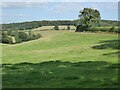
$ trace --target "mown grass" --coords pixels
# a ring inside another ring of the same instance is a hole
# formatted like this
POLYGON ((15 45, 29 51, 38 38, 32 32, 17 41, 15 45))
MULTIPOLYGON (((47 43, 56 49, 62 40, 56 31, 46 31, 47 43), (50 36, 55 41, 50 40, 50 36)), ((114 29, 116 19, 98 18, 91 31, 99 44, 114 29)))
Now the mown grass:
POLYGON ((117 40, 118 42, 118 35, 116 34, 92 33, 78 33, 67 31, 35 31, 35 33, 41 32, 39 33, 41 33, 43 37, 37 40, 26 42, 20 44, 10 45, 3 44, 3 59, 2 61, 4 65, 3 66, 3 87, 18 87, 18 85, 21 87, 43 87, 41 88, 49 87, 53 88, 58 87, 71 87, 75 88, 80 87, 86 88, 84 87, 117 87, 118 85, 117 81, 118 81, 117 75, 118 71, 117 72, 118 54, 118 49, 116 45, 118 45, 117 40), (112 43, 109 42, 114 42, 112 43))
MULTIPOLYGON (((38 28, 32 29, 35 30, 39 31, 40 29, 40 31, 49 30, 54 30, 54 27, 56 26, 43 26, 38 28)), ((64 26, 59 26, 59 29, 62 30, 67 30, 67 26, 63 25, 64 26)), ((71 30, 75 30, 77 28, 75 26, 71 25, 70 28, 71 30)))
POLYGON ((98 45, 102 45, 98 42, 100 42, 108 40, 117 40, 118 38, 119 37, 115 34, 108 34, 90 33, 80 33, 61 31, 44 31, 40 33, 42 34, 43 38, 36 40, 23 43, 14 45, 3 45, 3 63, 17 63, 26 61, 27 62, 40 62, 54 60, 61 60, 73 62, 78 61, 97 61, 95 60, 99 61, 100 60, 110 62, 117 62, 117 58, 116 56, 112 57, 105 56, 102 54, 115 52, 119 51, 110 47, 106 49, 95 49, 91 47, 98 45))
POLYGON ((118 84, 117 79, 118 81, 118 76, 117 70, 118 72, 118 68, 117 64, 112 64, 105 62, 100 61, 92 62, 79 62, 75 63, 56 61, 48 61, 50 62, 36 63, 27 63, 27 62, 15 64, 4 64, 3 67, 3 88, 6 87, 12 88, 13 87, 19 88, 17 87, 26 88, 26 87, 33 88, 62 88, 60 87, 69 88, 91 88, 89 87, 98 88, 117 88, 118 84))

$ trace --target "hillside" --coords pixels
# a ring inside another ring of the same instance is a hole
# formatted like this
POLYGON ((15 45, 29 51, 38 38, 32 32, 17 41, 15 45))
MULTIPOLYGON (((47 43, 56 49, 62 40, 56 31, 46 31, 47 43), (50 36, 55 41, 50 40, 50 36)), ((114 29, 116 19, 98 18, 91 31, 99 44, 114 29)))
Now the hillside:
POLYGON ((3 87, 9 87, 7 88, 13 87, 11 88, 20 86, 22 88, 27 87, 32 88, 36 87, 40 88, 57 88, 61 87, 65 88, 70 87, 82 88, 87 87, 111 87, 117 87, 118 83, 117 82, 118 79, 117 74, 118 67, 117 69, 118 57, 117 58, 118 53, 118 39, 117 41, 118 35, 116 34, 94 33, 76 33, 72 31, 53 31, 50 30, 46 31, 35 31, 35 33, 41 33, 43 37, 37 40, 25 42, 18 44, 11 45, 7 44, 2 44, 3 54, 2 58, 4 59, 2 60, 3 66, 3 87))

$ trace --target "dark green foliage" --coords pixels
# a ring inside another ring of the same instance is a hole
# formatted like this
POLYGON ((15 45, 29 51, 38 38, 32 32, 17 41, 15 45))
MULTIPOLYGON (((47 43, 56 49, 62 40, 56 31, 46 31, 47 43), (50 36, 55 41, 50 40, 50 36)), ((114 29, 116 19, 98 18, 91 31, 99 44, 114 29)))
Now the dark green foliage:
POLYGON ((12 41, 12 38, 8 36, 5 32, 2 32, 2 43, 10 44, 14 43, 12 41))
POLYGON ((41 36, 41 34, 35 34, 33 33, 29 34, 31 33, 28 34, 24 32, 19 32, 18 34, 18 38, 22 41, 20 42, 24 42, 32 40, 39 39, 41 36))
POLYGON ((59 26, 57 25, 55 25, 54 28, 55 30, 59 30, 59 26))
POLYGON ((40 33, 36 34, 34 34, 30 29, 28 33, 29 37, 28 35, 28 40, 32 40, 39 39, 41 37, 42 37, 40 33))
POLYGON ((3 30, 2 33, 2 43, 13 44, 13 42, 12 38, 10 37, 14 37, 15 38, 15 42, 14 43, 19 43, 28 41, 38 39, 43 36, 40 35, 42 34, 35 34, 31 32, 31 29, 28 34, 24 32, 20 32, 17 30, 13 30, 15 31, 10 32, 12 31, 8 31, 6 34, 3 30))
POLYGON ((114 32, 115 27, 111 27, 109 31, 110 32, 114 32))
POLYGON ((12 35, 12 31, 14 30, 8 30, 7 33, 8 35, 12 35))
POLYGON ((120 33, 120 32, 119 28, 111 27, 91 27, 91 29, 90 27, 88 31, 95 32, 99 32, 99 31, 103 32, 107 32, 120 33))
POLYGON ((118 65, 120 64, 113 64, 106 62, 101 61, 97 61, 91 62, 93 61, 83 62, 79 62, 73 63, 69 62, 53 61, 48 61, 50 62, 34 63, 29 63, 25 62, 16 64, 3 64, 2 66, 3 70, 2 72, 4 73, 2 77, 3 83, 3 88, 12 88, 16 87, 23 88, 71 88, 111 88, 117 88, 119 84, 118 83, 118 65))
POLYGON ((21 30, 32 29, 43 26, 49 26, 62 25, 72 25, 76 24, 76 20, 71 21, 69 20, 64 20, 50 21, 45 20, 41 21, 37 21, 29 22, 17 23, 3 24, 2 27, 3 30, 11 30, 9 29, 13 30, 18 29, 16 30, 21 30))
MULTIPOLYGON (((76 25, 82 24, 80 20, 74 20, 72 21, 68 20, 64 20, 50 21, 42 20, 44 21, 36 21, 30 22, 16 23, 6 24, 2 24, 2 29, 5 30, 13 30, 17 29, 18 30, 22 30, 31 29, 43 26, 51 26, 60 25, 58 26, 65 25, 67 26, 70 25, 78 26, 76 25), (78 23, 79 21, 79 24, 78 23)), ((92 27, 93 26, 97 26, 95 27, 100 26, 108 26, 106 27, 111 26, 109 27, 114 26, 118 26, 118 21, 106 20, 101 20, 98 25, 98 23, 91 22, 92 27)))
POLYGON ((74 32, 82 32, 86 30, 86 27, 81 25, 79 25, 76 27, 76 31, 74 32))
POLYGON ((41 34, 35 34, 37 35, 33 34, 30 36, 29 35, 29 40, 33 40, 38 39, 41 37, 41 34))
MULTIPOLYGON (((98 10, 89 8, 85 8, 79 12, 81 14, 79 16, 80 20, 78 21, 78 25, 82 25, 84 28, 85 29, 80 31, 88 31, 90 27, 91 27, 93 22, 96 23, 98 23, 99 22, 101 17, 100 18, 100 14, 98 10)), ((80 29, 75 30, 77 31, 80 29)))
POLYGON ((29 35, 24 32, 20 32, 19 31, 18 36, 23 42, 25 41, 28 41, 29 39, 29 35))
POLYGON ((21 43, 23 41, 21 40, 23 39, 19 38, 19 34, 18 30, 15 30, 14 35, 15 39, 15 43, 21 43))
POLYGON ((3 37, 2 39, 2 43, 11 44, 13 44, 11 37, 5 36, 7 37, 3 37))
POLYGON ((67 30, 70 30, 70 25, 68 25, 67 28, 67 30))
POLYGON ((114 26, 118 26, 118 21, 110 20, 101 20, 99 26, 103 26, 107 27, 110 26, 110 27, 112 26, 116 27, 114 26))
MULTIPOLYGON (((17 29, 18 30, 22 30, 31 29, 43 26, 51 26, 60 25, 58 26, 65 25, 72 25, 77 26, 78 25, 82 23, 80 23, 78 24, 78 21, 80 22, 81 21, 79 20, 71 20, 73 21, 68 20, 64 20, 50 21, 44 20, 42 21, 38 21, 28 22, 16 23, 6 24, 2 24, 2 29, 5 30, 13 30, 17 29)), ((97 24, 93 22, 90 24, 93 26, 108 26, 106 27, 111 26, 118 26, 118 21, 106 20, 101 20, 98 25, 98 22, 97 24)))

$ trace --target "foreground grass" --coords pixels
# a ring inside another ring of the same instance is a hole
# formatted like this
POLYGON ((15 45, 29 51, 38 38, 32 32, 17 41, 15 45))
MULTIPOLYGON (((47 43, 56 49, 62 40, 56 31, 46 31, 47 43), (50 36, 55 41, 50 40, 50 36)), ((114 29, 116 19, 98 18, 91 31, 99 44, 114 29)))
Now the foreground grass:
POLYGON ((117 87, 118 85, 117 81, 118 79, 118 70, 117 64, 118 62, 118 35, 114 34, 89 33, 78 33, 67 31, 35 31, 35 33, 41 32, 42 36, 44 36, 40 39, 19 44, 11 45, 7 45, 3 44, 3 68, 3 87, 19 87, 17 86, 24 87, 54 87, 52 88, 59 87, 111 87, 117 87))
POLYGON ((9 64, 3 65, 3 88, 6 87, 10 87, 8 88, 14 87, 18 88, 19 87, 23 88, 27 87, 32 88, 62 88, 60 87, 69 88, 91 88, 89 87, 98 88, 117 88, 118 84, 118 75, 117 70, 118 72, 118 68, 117 64, 112 64, 100 61, 96 62, 79 62, 75 63, 56 61, 48 61, 50 62, 36 63, 25 63, 13 64, 15 65, 9 64))

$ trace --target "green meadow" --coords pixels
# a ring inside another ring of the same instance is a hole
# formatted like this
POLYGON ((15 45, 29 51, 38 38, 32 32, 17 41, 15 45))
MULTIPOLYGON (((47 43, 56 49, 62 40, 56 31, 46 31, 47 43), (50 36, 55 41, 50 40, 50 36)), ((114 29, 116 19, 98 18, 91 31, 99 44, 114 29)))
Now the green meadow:
POLYGON ((66 30, 58 30, 60 31, 50 30, 46 31, 32 30, 36 33, 41 33, 42 37, 42 38, 18 44, 11 44, 13 45, 6 44, 2 44, 2 61, 3 65, 2 69, 3 73, 3 88, 19 87, 22 88, 28 87, 33 88, 61 88, 59 87, 66 88, 89 88, 94 87, 99 88, 104 87, 102 88, 109 87, 107 88, 114 87, 118 87, 118 52, 119 54, 118 47, 118 34, 102 33, 80 32, 82 33, 66 30))

